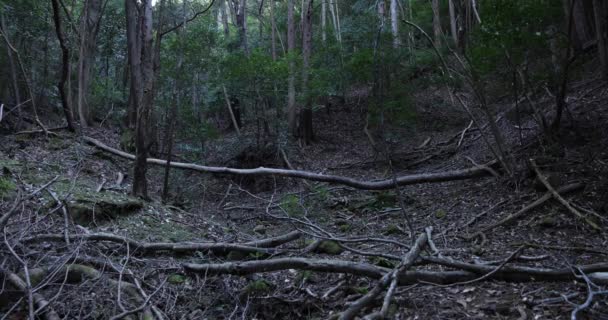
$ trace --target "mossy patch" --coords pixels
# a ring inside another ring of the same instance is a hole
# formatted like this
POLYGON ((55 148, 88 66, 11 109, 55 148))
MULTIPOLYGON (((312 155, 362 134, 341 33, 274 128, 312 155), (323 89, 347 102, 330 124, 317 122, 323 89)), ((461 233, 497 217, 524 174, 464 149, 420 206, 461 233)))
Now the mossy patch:
POLYGON ((187 279, 184 275, 178 274, 172 274, 167 278, 167 282, 175 285, 179 285, 185 283, 187 279))
POLYGON ((16 172, 21 167, 21 163, 18 161, 10 159, 0 159, 0 169, 2 169, 2 171, 16 172))
POLYGON ((344 251, 342 247, 335 241, 331 240, 324 240, 319 244, 315 250, 315 252, 319 253, 323 253, 333 255, 338 255, 344 251))
POLYGON ((435 213, 435 217, 438 219, 442 219, 446 217, 447 216, 447 212, 446 211, 442 209, 437 209, 435 213))
POLYGON ((16 186, 14 182, 8 178, 0 176, 0 199, 10 195, 12 193, 16 190, 16 186))
POLYGON ((389 235, 402 234, 402 231, 397 225, 393 224, 389 224, 384 231, 385 236, 386 235, 389 235))
POLYGON ((314 272, 313 272, 309 270, 302 270, 298 272, 295 277, 295 283, 297 284, 301 284, 307 282, 314 282, 316 281, 314 277, 315 276, 314 272))
POLYGON ((244 287, 242 291, 243 296, 244 295, 248 295, 253 296, 262 295, 268 293, 272 288, 272 284, 269 282, 263 279, 259 279, 251 282, 244 287))
POLYGON ((105 220, 112 219, 135 212, 143 207, 143 201, 121 194, 108 191, 98 192, 85 192, 74 194, 73 199, 67 202, 68 211, 76 224, 86 225, 95 222, 99 222, 105 220))
POLYGON ((393 268, 397 267, 395 262, 382 257, 370 257, 369 261, 375 265, 382 267, 394 269, 393 268))

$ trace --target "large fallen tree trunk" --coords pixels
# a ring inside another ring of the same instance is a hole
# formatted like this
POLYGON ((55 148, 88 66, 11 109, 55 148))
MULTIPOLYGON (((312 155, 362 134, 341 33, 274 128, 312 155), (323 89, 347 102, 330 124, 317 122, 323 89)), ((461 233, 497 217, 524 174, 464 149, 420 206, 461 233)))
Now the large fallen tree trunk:
MULTIPOLYGON (((245 275, 249 274, 294 269, 333 273, 345 273, 377 279, 381 279, 390 269, 366 263, 336 260, 297 258, 278 258, 256 261, 198 264, 189 263, 183 264, 184 269, 189 272, 208 275, 219 274, 245 275)), ((403 285, 424 282, 438 284, 449 284, 477 279, 481 275, 494 271, 494 267, 482 266, 473 266, 469 264, 460 262, 439 260, 434 262, 445 264, 451 263, 452 266, 465 268, 472 271, 441 271, 413 270, 399 275, 399 284, 403 285)), ((576 279, 575 275, 570 268, 552 269, 513 266, 496 271, 485 279, 490 279, 513 282, 546 281, 567 281, 576 279)), ((608 272, 608 263, 599 263, 580 267, 583 273, 608 272)))
MULTIPOLYGON (((386 190, 394 188, 396 184, 400 186, 422 183, 431 183, 470 179, 473 178, 492 175, 492 171, 486 166, 477 166, 465 169, 456 170, 434 173, 416 174, 397 177, 396 181, 392 179, 388 179, 375 181, 362 181, 347 177, 328 175, 305 171, 262 167, 251 169, 242 169, 223 167, 206 166, 188 163, 176 162, 171 162, 170 166, 174 168, 208 173, 242 175, 271 175, 303 179, 307 180, 331 183, 340 184, 363 190, 386 190)), ((126 159, 134 160, 136 156, 111 147, 110 147, 95 139, 88 137, 83 137, 84 141, 93 145, 103 150, 126 159)), ((166 160, 152 158, 148 158, 147 163, 155 165, 166 166, 166 160)))

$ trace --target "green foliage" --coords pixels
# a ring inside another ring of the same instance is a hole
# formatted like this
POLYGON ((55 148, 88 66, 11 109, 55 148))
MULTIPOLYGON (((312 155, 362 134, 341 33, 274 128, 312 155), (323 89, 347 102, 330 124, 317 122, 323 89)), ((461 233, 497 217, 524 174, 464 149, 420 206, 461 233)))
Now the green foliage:
POLYGON ((172 284, 179 285, 185 283, 187 279, 184 275, 178 274, 172 274, 167 278, 167 282, 172 284))
POLYGON ((0 177, 0 197, 3 197, 12 192, 16 190, 16 185, 12 181, 7 178, 3 177, 0 177))
POLYGON ((480 14, 484 19, 482 24, 475 29, 471 36, 471 44, 469 52, 472 63, 482 73, 489 73, 502 68, 506 62, 506 53, 510 54, 513 64, 521 64, 527 59, 546 60, 551 53, 548 49, 550 39, 559 40, 561 36, 555 31, 550 31, 563 20, 563 9, 561 1, 545 0, 483 0, 479 2, 480 14))
POLYGON ((242 293, 246 295, 262 295, 268 293, 272 288, 272 284, 269 282, 263 279, 259 279, 251 282, 246 286, 243 288, 242 293))
POLYGON ((300 204, 300 200, 298 196, 294 195, 288 195, 284 196, 280 203, 280 207, 290 216, 295 217, 300 217, 304 215, 304 211, 301 205, 300 204))

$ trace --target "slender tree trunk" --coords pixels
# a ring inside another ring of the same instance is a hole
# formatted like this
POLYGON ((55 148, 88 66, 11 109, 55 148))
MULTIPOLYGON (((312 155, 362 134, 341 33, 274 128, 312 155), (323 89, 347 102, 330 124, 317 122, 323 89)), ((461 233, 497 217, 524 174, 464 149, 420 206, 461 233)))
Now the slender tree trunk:
POLYGON ((228 38, 230 33, 228 21, 228 15, 226 5, 226 0, 220 0, 220 4, 221 18, 223 27, 224 35, 227 39, 228 38))
MULTIPOLYGON (((170 188, 169 183, 171 165, 174 142, 174 134, 177 123, 177 117, 181 99, 181 94, 180 89, 182 86, 183 62, 184 58, 183 49, 185 42, 187 22, 187 0, 183 0, 182 5, 182 33, 180 39, 180 43, 181 47, 178 53, 177 60, 177 66, 176 70, 178 75, 174 82, 174 101, 167 120, 168 126, 166 134, 167 156, 167 163, 165 167, 163 186, 162 201, 167 202, 169 195, 170 188)), ((192 108, 196 108, 195 104, 192 108)))
POLYGON ((69 74, 70 62, 70 57, 69 48, 67 47, 61 23, 61 19, 58 0, 52 0, 53 19, 54 21, 57 37, 59 41, 62 53, 62 67, 61 78, 58 84, 58 88, 68 128, 71 132, 75 130, 73 123, 72 109, 66 91, 65 85, 69 74))
POLYGON ((455 46, 458 47, 459 43, 458 34, 458 29, 456 15, 454 0, 448 0, 448 1, 450 20, 451 33, 453 41, 455 46))
POLYGON ((247 16, 246 12, 247 4, 246 0, 241 0, 238 6, 237 19, 237 25, 239 29, 239 35, 240 45, 246 55, 249 55, 249 52, 247 36, 247 16))
POLYGON ((296 114, 297 112, 295 100, 295 64, 293 60, 295 59, 294 53, 295 49, 295 32, 294 9, 294 0, 288 0, 287 5, 288 14, 287 21, 288 27, 287 36, 289 59, 289 67, 288 90, 288 126, 292 134, 296 135, 296 114))
POLYGON ((399 24, 398 9, 398 5, 397 0, 391 0, 390 4, 391 22, 391 28, 393 39, 393 46, 396 50, 397 49, 399 48, 401 44, 401 40, 399 36, 399 24))
POLYGON ((340 37, 338 24, 337 22, 334 4, 335 4, 334 0, 328 0, 330 1, 329 4, 330 16, 331 14, 333 28, 336 41, 340 42, 340 37))
POLYGON ((606 6, 604 1, 598 0, 593 0, 594 15, 598 52, 601 65, 602 75, 603 79, 608 79, 608 53, 606 39, 606 20, 607 16, 606 11, 606 6))
POLYGON ((302 72, 302 94, 305 100, 305 107, 302 116, 300 117, 301 123, 300 127, 302 135, 306 144, 310 144, 314 139, 314 135, 312 125, 312 117, 311 98, 309 92, 308 84, 310 68, 310 60, 312 49, 312 26, 313 4, 314 0, 305 0, 305 6, 302 35, 302 53, 303 57, 302 72))
POLYGON ((80 31, 80 36, 81 40, 78 64, 78 110, 81 127, 87 127, 90 120, 90 106, 88 105, 87 96, 89 88, 92 63, 94 59, 96 46, 96 40, 99 24, 102 14, 102 4, 101 0, 87 0, 84 5, 80 31))
POLYGON ((433 22, 434 41, 437 48, 441 48, 441 36, 442 34, 441 29, 440 8, 439 0, 432 0, 433 22))
POLYGON ((342 41, 342 37, 341 28, 340 17, 338 0, 334 0, 335 2, 336 17, 337 25, 337 30, 340 44, 342 41))
POLYGON ((276 31, 275 10, 275 0, 269 0, 270 4, 270 8, 271 36, 271 54, 273 61, 276 61, 277 57, 276 48, 276 31))
POLYGON ((326 44, 326 22, 327 16, 326 18, 327 4, 327 0, 321 0, 321 29, 322 43, 326 44))
MULTIPOLYGON (((154 95, 154 78, 155 72, 154 68, 153 45, 153 34, 152 7, 151 0, 142 0, 140 10, 141 10, 139 39, 141 42, 141 56, 140 60, 141 84, 143 87, 141 91, 141 98, 137 110, 137 117, 135 135, 136 157, 134 170, 134 174, 132 194, 139 197, 146 199, 148 198, 147 189, 147 164, 146 160, 148 155, 150 132, 150 116, 154 95)), ((161 34, 159 29, 158 34, 161 34)))
MULTIPOLYGON (((14 95, 15 103, 17 107, 17 112, 18 118, 17 125, 17 129, 21 129, 22 117, 22 112, 21 103, 22 103, 18 81, 18 75, 14 58, 11 48, 7 44, 7 55, 11 74, 11 78, 14 95)), ((4 12, 0 13, 1 24, 0 26, 5 34, 6 37, 8 37, 8 30, 5 23, 4 12)))
POLYGON ((132 0, 125 0, 127 35, 127 49, 130 75, 129 80, 129 92, 127 118, 127 126, 129 129, 134 131, 137 123, 137 111, 142 98, 143 92, 140 91, 143 87, 141 76, 141 42, 139 39, 139 21, 138 10, 134 1, 132 0))

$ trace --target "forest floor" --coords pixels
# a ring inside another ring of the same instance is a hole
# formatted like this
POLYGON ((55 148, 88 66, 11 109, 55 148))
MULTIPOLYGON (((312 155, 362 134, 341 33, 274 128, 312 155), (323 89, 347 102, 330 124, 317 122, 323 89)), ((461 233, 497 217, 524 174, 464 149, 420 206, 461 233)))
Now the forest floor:
MULTIPOLYGON (((567 268, 607 261, 608 174, 608 84, 588 81, 574 84, 568 98, 569 110, 559 135, 560 143, 538 139, 538 129, 528 117, 516 122, 508 114, 497 122, 507 138, 508 151, 524 174, 515 183, 492 177, 404 186, 395 191, 375 192, 285 178, 214 175, 172 170, 172 203, 164 205, 158 200, 162 186, 163 168, 153 166, 149 179, 153 201, 144 203, 127 197, 131 180, 128 175, 123 184, 113 185, 118 173, 130 173, 131 162, 111 155, 84 143, 79 136, 12 135, 0 138, 0 166, 4 169, 3 182, 14 176, 15 182, 32 190, 59 176, 50 189, 70 203, 86 199, 94 203, 132 201, 137 211, 113 217, 111 221, 96 220, 79 227, 68 221, 70 234, 105 232, 149 242, 247 242, 299 230, 305 236, 283 245, 279 256, 338 259, 394 268, 398 261, 372 254, 402 256, 406 251, 395 243, 411 243, 407 215, 417 233, 432 225, 434 242, 443 256, 470 263, 497 266, 524 244, 528 244, 514 264, 539 268, 567 268), (564 197, 602 227, 598 232, 553 199, 506 225, 500 226, 471 239, 466 238, 525 207, 545 194, 527 163, 532 157, 556 188, 578 181, 585 187, 564 197), (383 238, 393 243, 365 241, 344 244, 354 250, 346 250, 333 241, 314 243, 312 234, 338 238, 383 238)), ((150 300, 171 319, 213 319, 230 318, 261 319, 324 319, 338 313, 373 288, 376 282, 365 277, 290 269, 245 276, 232 275, 196 276, 183 272, 182 262, 202 263, 260 259, 255 255, 244 256, 232 252, 227 255, 155 253, 146 257, 131 256, 121 243, 78 242, 66 244, 40 241, 18 248, 32 268, 80 259, 101 260, 128 268, 141 282, 144 290, 156 295, 150 300), (333 287, 336 292, 323 297, 333 287)), ((391 140, 379 149, 391 150, 391 167, 383 154, 376 152, 363 130, 365 126, 356 97, 327 114, 322 110, 315 114, 316 143, 306 147, 292 143, 284 149, 290 164, 297 169, 369 180, 418 173, 441 172, 486 163, 493 158, 478 131, 472 128, 461 134, 470 121, 437 88, 430 88, 417 94, 417 126, 409 129, 391 129, 391 140)), ((574 308, 587 298, 587 285, 581 280, 560 282, 531 281, 518 283, 489 280, 447 286, 419 283, 398 288, 388 314, 393 319, 567 319, 574 308)), ((107 283, 92 281, 66 287, 48 286, 39 291, 51 298, 60 289, 52 308, 69 318, 106 318, 121 312, 116 290, 107 283)), ((51 196, 44 193, 23 204, 23 211, 7 226, 12 241, 45 233, 63 234, 65 222, 51 196)), ((231 134, 208 145, 205 165, 286 166, 279 153, 239 157, 256 139, 254 129, 245 128, 243 138, 231 134)), ((598 295, 580 319, 608 319, 608 298, 598 295)), ((109 129, 96 128, 86 133, 118 149, 119 136, 109 129)), ((0 211, 5 212, 12 206, 10 184, 1 195, 0 211)), ((498 115, 513 107, 510 102, 497 103, 498 115)), ((416 270, 450 270, 446 267, 417 265, 416 270)), ((116 278, 117 272, 111 264, 106 272, 116 278)))

